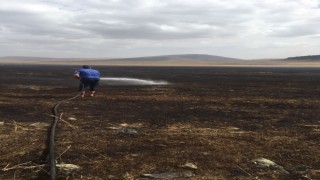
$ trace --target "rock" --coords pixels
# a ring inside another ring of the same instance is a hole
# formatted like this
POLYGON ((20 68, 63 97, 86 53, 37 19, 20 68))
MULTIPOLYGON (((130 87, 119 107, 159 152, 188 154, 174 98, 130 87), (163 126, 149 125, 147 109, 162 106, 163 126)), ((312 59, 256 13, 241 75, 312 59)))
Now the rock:
POLYGON ((258 159, 254 159, 253 162, 256 167, 259 168, 267 170, 272 170, 278 173, 283 174, 289 174, 289 172, 288 171, 284 169, 285 168, 281 166, 270 160, 263 158, 256 158, 258 159))
POLYGON ((259 158, 254 160, 253 159, 253 163, 259 166, 265 167, 269 167, 274 166, 277 164, 272 161, 264 158, 259 158))
POLYGON ((130 135, 134 135, 138 134, 138 131, 134 129, 130 129, 126 128, 124 129, 120 129, 117 131, 119 134, 130 135))
POLYGON ((182 171, 180 172, 169 172, 154 174, 143 174, 142 177, 150 178, 161 179, 168 179, 185 178, 189 178, 195 175, 194 174, 192 171, 182 171))
POLYGON ((195 170, 197 170, 198 169, 196 165, 192 163, 187 163, 181 166, 181 167, 190 169, 195 170))
POLYGON ((62 172, 67 175, 68 175, 80 170, 81 168, 80 166, 72 164, 66 164, 62 163, 60 164, 56 164, 56 167, 62 172))

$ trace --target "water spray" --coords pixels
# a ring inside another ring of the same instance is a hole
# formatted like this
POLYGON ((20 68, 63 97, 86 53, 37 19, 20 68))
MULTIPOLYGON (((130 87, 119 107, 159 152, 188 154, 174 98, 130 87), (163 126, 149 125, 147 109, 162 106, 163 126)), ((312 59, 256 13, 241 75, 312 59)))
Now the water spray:
POLYGON ((99 79, 102 81, 101 83, 105 82, 106 84, 111 85, 166 85, 170 84, 166 81, 161 81, 147 80, 143 79, 131 78, 124 77, 124 78, 113 77, 107 78, 103 77, 99 79))

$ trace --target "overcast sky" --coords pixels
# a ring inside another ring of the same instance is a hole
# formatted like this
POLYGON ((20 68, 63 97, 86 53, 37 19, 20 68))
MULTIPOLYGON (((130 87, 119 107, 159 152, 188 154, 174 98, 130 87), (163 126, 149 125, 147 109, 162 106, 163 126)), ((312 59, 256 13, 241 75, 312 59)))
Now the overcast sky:
POLYGON ((29 56, 52 57, 77 57, 81 58, 94 57, 133 57, 170 54, 207 54, 245 59, 268 58, 284 58, 290 56, 309 55, 320 54, 320 0, 9 0, 0 0, 0 56, 29 56))

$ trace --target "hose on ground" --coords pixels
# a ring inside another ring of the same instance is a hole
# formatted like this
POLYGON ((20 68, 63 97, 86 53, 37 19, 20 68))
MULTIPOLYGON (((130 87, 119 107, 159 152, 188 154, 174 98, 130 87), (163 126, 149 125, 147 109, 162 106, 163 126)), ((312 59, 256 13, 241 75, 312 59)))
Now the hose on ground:
POLYGON ((58 114, 58 109, 60 105, 64 102, 69 101, 75 99, 81 95, 79 94, 77 94, 77 95, 71 98, 63 100, 54 105, 53 110, 52 108, 53 117, 54 115, 54 120, 51 127, 50 137, 49 150, 49 156, 50 174, 50 178, 51 180, 55 180, 56 178, 56 168, 55 151, 55 132, 57 124, 57 123, 60 118, 58 114))

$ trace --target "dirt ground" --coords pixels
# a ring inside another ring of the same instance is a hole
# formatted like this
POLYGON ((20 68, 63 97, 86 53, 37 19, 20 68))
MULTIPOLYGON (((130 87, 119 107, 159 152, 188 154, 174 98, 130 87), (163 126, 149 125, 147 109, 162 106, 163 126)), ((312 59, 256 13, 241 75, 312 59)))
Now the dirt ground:
MULTIPOLYGON (((320 68, 285 68, 211 67, 138 67, 96 66, 105 77, 127 77, 168 81, 170 85, 156 86, 109 85, 101 81, 96 97, 79 98, 63 103, 60 107, 61 119, 58 124, 55 141, 57 164, 64 163, 78 165, 81 169, 67 173, 63 171, 57 171, 58 179, 149 179, 142 174, 165 173, 178 173, 171 179, 317 179, 320 165, 320 68), (273 167, 258 167, 252 162, 258 158, 265 158, 274 162, 285 169, 288 173, 282 173, 273 167), (187 162, 197 166, 196 170, 184 167, 187 162)), ((0 122, 0 179, 48 179, 48 168, 40 165, 47 163, 47 157, 45 152, 48 130, 53 119, 52 108, 57 102, 77 95, 78 81, 72 77, 73 72, 79 66, 19 65, 0 65, 1 81, 0 107, 1 111, 0 122)))

